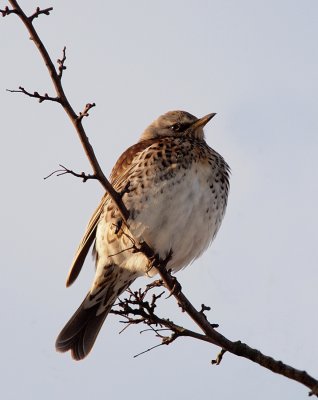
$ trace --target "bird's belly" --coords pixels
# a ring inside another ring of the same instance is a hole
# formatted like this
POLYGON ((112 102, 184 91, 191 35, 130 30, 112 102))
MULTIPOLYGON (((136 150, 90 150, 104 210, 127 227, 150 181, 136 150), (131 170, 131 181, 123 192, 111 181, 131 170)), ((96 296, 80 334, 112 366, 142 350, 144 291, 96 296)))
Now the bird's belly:
POLYGON ((172 250, 172 258, 168 265, 173 271, 177 271, 190 263, 199 256, 208 247, 215 235, 221 223, 226 203, 222 199, 221 188, 214 184, 214 193, 211 189, 211 176, 210 169, 200 175, 194 167, 185 174, 181 170, 172 179, 162 181, 157 185, 147 189, 147 197, 141 195, 140 206, 135 207, 135 217, 129 226, 134 236, 147 242, 163 260, 172 250))

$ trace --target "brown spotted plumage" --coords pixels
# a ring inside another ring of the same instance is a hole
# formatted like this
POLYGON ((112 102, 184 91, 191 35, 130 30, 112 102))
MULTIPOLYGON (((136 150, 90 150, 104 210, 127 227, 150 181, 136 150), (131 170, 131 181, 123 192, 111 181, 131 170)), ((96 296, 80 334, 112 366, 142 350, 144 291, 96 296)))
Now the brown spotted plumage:
POLYGON ((220 226, 226 208, 229 186, 229 167, 221 156, 207 145, 202 128, 216 114, 211 114, 199 119, 184 111, 173 111, 165 114, 153 122, 143 133, 139 142, 125 151, 118 160, 111 173, 111 182, 116 190, 123 193, 123 201, 129 211, 128 228, 121 218, 116 206, 106 193, 91 219, 76 254, 67 279, 67 286, 73 283, 78 276, 89 250, 93 244, 96 257, 96 272, 91 288, 81 305, 59 335, 56 342, 56 350, 64 352, 70 350, 73 358, 79 360, 85 357, 91 350, 102 325, 117 297, 138 277, 143 275, 152 276, 157 272, 150 268, 149 260, 141 253, 135 251, 135 245, 145 240, 163 260, 171 253, 167 268, 175 272, 188 265, 206 249, 215 236, 220 226))

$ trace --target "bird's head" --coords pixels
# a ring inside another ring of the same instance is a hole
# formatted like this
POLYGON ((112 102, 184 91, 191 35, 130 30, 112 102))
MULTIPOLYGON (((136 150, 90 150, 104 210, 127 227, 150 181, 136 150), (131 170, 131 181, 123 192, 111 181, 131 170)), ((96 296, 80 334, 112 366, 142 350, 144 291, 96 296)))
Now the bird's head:
POLYGON ((169 111, 158 118, 148 126, 141 136, 140 141, 144 140, 157 138, 171 136, 177 137, 178 136, 190 136, 194 137, 198 139, 204 139, 204 135, 203 128, 217 113, 212 113, 205 116, 199 119, 191 114, 187 112, 183 111, 169 111))

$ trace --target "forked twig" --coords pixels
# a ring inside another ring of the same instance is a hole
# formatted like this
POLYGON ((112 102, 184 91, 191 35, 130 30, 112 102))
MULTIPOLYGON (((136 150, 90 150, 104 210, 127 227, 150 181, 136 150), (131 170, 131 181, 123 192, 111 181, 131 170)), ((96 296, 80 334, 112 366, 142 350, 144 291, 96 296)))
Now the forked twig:
POLYGON ((32 93, 28 91, 24 88, 21 86, 19 86, 19 90, 5 89, 9 92, 14 93, 21 93, 30 97, 35 98, 39 100, 39 103, 42 103, 44 101, 51 101, 61 103, 59 97, 55 97, 49 96, 46 92, 44 95, 40 95, 37 91, 35 91, 32 93))
POLYGON ((66 56, 66 47, 64 46, 62 53, 62 58, 57 60, 58 66, 58 76, 61 80, 62 79, 63 71, 66 70, 67 67, 65 66, 66 56))
POLYGON ((28 17, 31 23, 32 23, 34 19, 39 17, 41 15, 50 15, 50 13, 53 9, 53 7, 51 7, 44 9, 40 9, 40 7, 37 7, 35 12, 31 15, 28 17))
POLYGON ((99 179, 94 175, 87 174, 83 173, 85 172, 77 173, 67 168, 61 164, 58 165, 62 168, 57 170, 56 170, 51 173, 45 177, 43 178, 46 179, 47 179, 54 175, 59 176, 66 175, 64 174, 69 174, 79 178, 82 178, 83 182, 85 182, 88 180, 95 180, 99 179))

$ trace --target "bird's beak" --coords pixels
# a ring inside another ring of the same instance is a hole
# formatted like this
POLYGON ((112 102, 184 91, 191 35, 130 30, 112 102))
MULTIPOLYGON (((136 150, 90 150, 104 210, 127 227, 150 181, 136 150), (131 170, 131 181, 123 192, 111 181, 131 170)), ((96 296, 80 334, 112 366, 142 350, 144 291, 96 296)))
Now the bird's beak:
POLYGON ((211 113, 199 119, 193 123, 191 127, 192 129, 196 129, 200 127, 204 127, 216 114, 217 113, 211 113))

